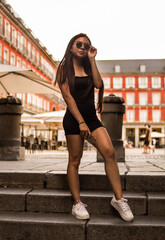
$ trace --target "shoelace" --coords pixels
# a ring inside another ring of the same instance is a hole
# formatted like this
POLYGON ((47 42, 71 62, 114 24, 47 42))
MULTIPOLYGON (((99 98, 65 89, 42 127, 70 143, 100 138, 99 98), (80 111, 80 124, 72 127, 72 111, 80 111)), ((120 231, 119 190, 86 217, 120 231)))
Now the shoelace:
POLYGON ((121 203, 122 207, 125 211, 129 211, 130 209, 130 208, 127 202, 128 202, 128 200, 124 198, 122 198, 121 203))
POLYGON ((87 205, 81 202, 78 202, 77 207, 78 210, 82 212, 82 211, 86 211, 86 209, 87 205))

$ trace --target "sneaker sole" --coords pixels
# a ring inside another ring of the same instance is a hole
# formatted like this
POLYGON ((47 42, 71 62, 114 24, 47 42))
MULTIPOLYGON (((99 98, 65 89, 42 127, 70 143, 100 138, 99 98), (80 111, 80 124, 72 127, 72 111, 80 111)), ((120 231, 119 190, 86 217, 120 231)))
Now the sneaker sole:
POLYGON ((122 218, 123 219, 128 222, 129 222, 133 221, 134 217, 130 219, 126 218, 122 213, 121 214, 117 206, 113 204, 113 201, 111 201, 111 205, 116 209, 122 218))
POLYGON ((71 214, 76 218, 80 220, 85 220, 90 219, 90 216, 89 215, 83 216, 79 216, 73 213, 71 214))

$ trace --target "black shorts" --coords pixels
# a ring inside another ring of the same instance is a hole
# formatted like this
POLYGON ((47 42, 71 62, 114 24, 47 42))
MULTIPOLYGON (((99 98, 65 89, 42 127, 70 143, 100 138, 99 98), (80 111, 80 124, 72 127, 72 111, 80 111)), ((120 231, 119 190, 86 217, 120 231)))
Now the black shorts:
POLYGON ((149 146, 149 142, 150 141, 146 140, 144 141, 144 145, 149 146))
MULTIPOLYGON (((65 115, 63 119, 63 126, 65 133, 65 135, 79 135, 80 133, 79 125, 76 119, 71 115, 65 115)), ((100 121, 97 117, 96 115, 89 118, 86 118, 84 117, 85 122, 89 128, 91 132, 100 127, 103 127, 102 123, 100 121)))

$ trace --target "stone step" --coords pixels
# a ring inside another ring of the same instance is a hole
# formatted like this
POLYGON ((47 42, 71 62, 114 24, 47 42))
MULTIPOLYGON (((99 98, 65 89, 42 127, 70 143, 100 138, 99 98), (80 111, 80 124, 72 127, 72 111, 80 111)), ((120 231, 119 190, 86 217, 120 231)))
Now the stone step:
MULTIPOLYGON (((68 189, 67 178, 66 173, 48 172, 38 172, 28 171, 20 172, 10 171, 6 172, 2 171, 4 172, 0 172, 0 188, 5 186, 10 187, 38 188, 61 189, 68 189)), ((161 173, 162 174, 150 175, 121 175, 121 179, 122 189, 128 191, 152 191, 152 192, 156 191, 161 192, 165 191, 165 174, 161 173)), ((80 173, 80 186, 82 190, 91 190, 89 189, 98 190, 112 190, 107 177, 105 175, 97 174, 96 175, 92 174, 84 174, 80 173)))
POLYGON ((85 227, 86 221, 79 221, 69 214, 34 213, 24 212, 0 212, 0 240, 60 240, 77 240, 77 239, 81 240, 85 240, 85 227))
POLYGON ((92 215, 90 220, 87 224, 87 240, 101 240, 99 239, 106 240, 164 240, 165 234, 165 216, 135 216, 135 219, 131 222, 125 222, 121 219, 115 216, 101 215, 103 216, 97 215, 92 215))
POLYGON ((145 240, 164 240, 165 232, 165 216, 135 216, 134 221, 129 223, 124 221, 118 217, 114 216, 102 215, 92 215, 90 220, 88 221, 77 220, 69 214, 45 213, 14 212, 1 212, 0 217, 0 240, 15 240, 13 239, 22 240, 75 240, 110 240, 138 240, 136 239, 145 240))
MULTIPOLYGON (((0 211, 20 211, 39 212, 43 212, 70 213, 73 204, 71 195, 68 190, 55 189, 57 190, 49 189, 35 189, 5 188, 0 188, 0 211)), ((130 207, 135 215, 165 215, 165 193, 161 192, 150 192, 146 193, 142 192, 127 192, 123 192, 124 197, 128 199, 130 207)), ((97 190, 82 190, 81 195, 82 201, 88 205, 88 209, 89 213, 94 214, 105 214, 114 215, 118 214, 114 208, 110 205, 110 201, 113 196, 113 193, 109 191, 97 190)))

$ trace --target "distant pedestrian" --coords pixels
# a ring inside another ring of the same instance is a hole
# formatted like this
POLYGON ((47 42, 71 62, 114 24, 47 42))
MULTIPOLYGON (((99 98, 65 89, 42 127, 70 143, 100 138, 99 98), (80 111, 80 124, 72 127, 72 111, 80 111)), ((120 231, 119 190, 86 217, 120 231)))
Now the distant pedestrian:
POLYGON ((38 147, 40 152, 42 149, 42 144, 41 146, 42 140, 42 138, 40 134, 38 137, 38 147))
POLYGON ((153 154, 155 152, 156 144, 156 139, 152 139, 152 146, 153 154))
POLYGON ((34 135, 32 133, 29 138, 30 148, 30 153, 34 153, 34 135))
POLYGON ((128 143, 127 138, 125 138, 123 144, 124 148, 127 148, 128 147, 128 143))
POLYGON ((126 200, 123 197, 118 166, 115 157, 115 155, 111 140, 107 132, 97 117, 94 101, 94 88, 99 89, 97 110, 101 112, 102 108, 103 86, 103 82, 101 78, 96 64, 95 57, 97 53, 97 49, 93 47, 90 40, 86 34, 78 34, 71 39, 69 43, 64 56, 57 70, 57 78, 56 78, 67 106, 66 113, 63 120, 63 124, 67 141, 69 156, 69 161, 67 171, 68 182, 72 196, 73 196, 74 202, 72 209, 72 214, 79 219, 89 219, 90 215, 86 209, 87 206, 81 201, 80 194, 80 189, 78 171, 80 162, 83 152, 83 147, 85 138, 99 150, 105 161, 105 170, 114 192, 115 197, 112 198, 111 205, 116 209, 117 209, 123 219, 127 221, 133 220, 133 215, 126 200))
POLYGON ((150 152, 151 147, 150 144, 151 136, 150 129, 150 125, 148 124, 145 125, 146 129, 146 134, 144 142, 144 152, 142 153, 147 154, 147 149, 149 149, 149 154, 150 152))

